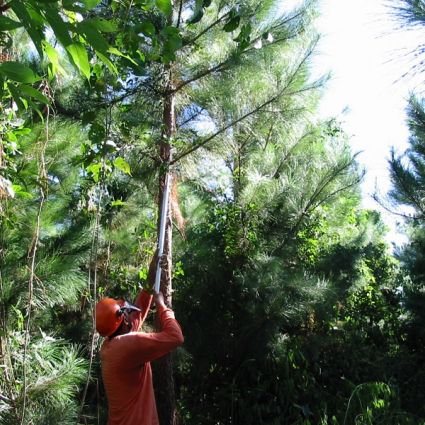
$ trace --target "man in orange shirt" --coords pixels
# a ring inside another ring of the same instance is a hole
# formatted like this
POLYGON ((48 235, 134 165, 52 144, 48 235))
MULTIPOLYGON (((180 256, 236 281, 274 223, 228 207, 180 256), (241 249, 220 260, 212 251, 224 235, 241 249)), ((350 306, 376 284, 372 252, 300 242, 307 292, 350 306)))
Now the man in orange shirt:
POLYGON ((183 343, 183 337, 180 326, 174 317, 173 311, 166 307, 162 293, 154 294, 161 331, 157 333, 149 333, 139 332, 140 328, 148 313, 152 298, 146 291, 141 291, 137 297, 134 305, 122 300, 116 300, 109 298, 102 299, 96 306, 96 326, 99 333, 106 338, 100 352, 103 380, 109 404, 109 412, 108 425, 159 425, 153 388, 151 367, 150 362, 166 354, 183 343))

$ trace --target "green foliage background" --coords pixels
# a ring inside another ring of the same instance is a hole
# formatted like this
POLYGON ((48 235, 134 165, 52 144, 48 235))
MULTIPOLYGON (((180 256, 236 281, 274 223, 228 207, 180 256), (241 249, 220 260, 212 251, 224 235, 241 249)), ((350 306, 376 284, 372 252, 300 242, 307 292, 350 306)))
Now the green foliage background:
MULTIPOLYGON (((179 422, 183 424, 424 424, 424 340, 423 203, 425 114, 422 101, 413 97, 409 106, 410 148, 403 158, 393 154, 390 162, 393 189, 389 196, 394 208, 403 203, 412 209, 406 224, 411 242, 394 254, 385 242, 386 229, 378 212, 362 209, 359 186, 363 173, 350 149, 349 139, 336 119, 318 120, 316 110, 326 78, 312 82, 310 68, 318 37, 313 27, 318 6, 311 0, 283 13, 277 1, 107 1, 23 1, 0 5, 1 90, 0 153, 0 424, 106 424, 107 404, 101 380, 98 350, 101 342, 94 331, 92 311, 96 301, 103 295, 133 298, 146 283, 148 266, 156 248, 159 192, 158 180, 170 167, 178 184, 173 192, 174 235, 173 252, 173 305, 185 335, 185 345, 173 354, 179 422), (172 97, 175 131, 166 137, 165 111, 172 97), (174 150, 171 163, 164 163, 160 154, 165 141, 174 150)), ((401 16, 418 24, 421 2, 405 2, 401 16)))

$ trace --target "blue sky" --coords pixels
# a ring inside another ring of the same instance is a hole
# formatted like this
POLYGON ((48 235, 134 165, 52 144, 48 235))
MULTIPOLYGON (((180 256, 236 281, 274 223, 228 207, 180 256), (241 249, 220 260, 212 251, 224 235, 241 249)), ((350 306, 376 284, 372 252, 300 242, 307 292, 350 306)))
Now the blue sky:
POLYGON ((350 135, 351 145, 354 152, 362 151, 358 161, 366 168, 367 174, 362 186, 364 207, 382 210, 384 220, 392 228, 388 240, 398 244, 406 239, 396 231, 396 217, 384 212, 371 196, 376 187, 384 194, 390 187, 387 162, 392 146, 400 153, 406 149, 408 133, 405 121, 406 100, 411 90, 420 90, 420 78, 399 79, 409 68, 407 52, 419 43, 418 32, 403 30, 395 31, 395 23, 391 21, 387 8, 381 0, 321 0, 321 16, 317 23, 318 29, 322 36, 314 66, 314 73, 331 72, 332 76, 322 100, 320 114, 325 117, 335 116, 339 118, 346 132, 350 135))

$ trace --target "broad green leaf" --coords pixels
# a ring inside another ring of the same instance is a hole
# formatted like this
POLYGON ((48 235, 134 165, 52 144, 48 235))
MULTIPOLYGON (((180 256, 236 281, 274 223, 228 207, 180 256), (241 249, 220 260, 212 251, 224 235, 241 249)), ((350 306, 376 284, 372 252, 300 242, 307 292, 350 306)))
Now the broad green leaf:
POLYGON ((17 135, 23 136, 21 135, 26 135, 30 134, 32 130, 29 128, 28 128, 25 127, 14 130, 14 133, 17 135))
POLYGON ((111 204, 112 207, 118 206, 122 206, 126 204, 124 201, 120 200, 114 200, 116 201, 112 201, 111 204))
POLYGON ((99 163, 93 163, 95 164, 90 164, 86 169, 87 172, 91 173, 92 176, 94 181, 97 183, 99 180, 100 172, 102 165, 99 163))
POLYGON ((56 67, 59 65, 59 57, 58 53, 54 47, 48 42, 45 39, 43 42, 43 48, 47 56, 52 64, 56 67))
POLYGON ((94 48, 95 50, 105 54, 109 48, 109 44, 99 31, 93 26, 91 22, 83 21, 77 24, 77 32, 84 36, 90 46, 94 48))
POLYGON ((118 71, 115 65, 111 62, 109 58, 97 51, 96 50, 96 54, 100 60, 104 63, 113 74, 117 74, 118 72, 118 71))
POLYGON ((166 42, 165 40, 164 46, 167 51, 175 52, 177 50, 182 47, 182 39, 179 32, 178 28, 170 26, 166 27, 166 29, 165 27, 161 33, 166 37, 166 42))
POLYGON ((13 20, 5 16, 1 15, 0 16, 0 31, 9 31, 23 26, 23 24, 19 22, 13 20))
POLYGON ((56 37, 62 45, 66 48, 73 43, 69 33, 69 23, 64 21, 61 17, 57 9, 53 7, 46 7, 45 11, 45 15, 47 20, 51 27, 56 37))
POLYGON ((110 48, 109 46, 108 53, 109 53, 113 54, 117 56, 126 57, 124 56, 126 55, 121 52, 116 48, 111 46, 110 48))
POLYGON ((145 268, 140 269, 138 275, 139 275, 139 279, 144 280, 146 280, 148 275, 148 268, 145 267, 145 268))
POLYGON ((163 47, 162 58, 163 62, 167 63, 175 59, 175 52, 182 47, 182 39, 179 33, 178 28, 170 26, 168 26, 161 31, 161 33, 165 38, 163 47))
POLYGON ((164 64, 168 64, 173 61, 176 60, 176 56, 174 52, 165 50, 160 58, 161 60, 164 64))
POLYGON ((134 3, 138 5, 136 6, 139 6, 141 10, 148 11, 150 11, 154 9, 156 5, 156 0, 134 0, 134 3))
POLYGON ((78 3, 83 3, 86 10, 88 10, 92 9, 98 5, 101 1, 102 0, 79 0, 78 3))
POLYGON ((62 74, 66 73, 60 65, 59 60, 59 56, 57 50, 49 43, 45 40, 43 40, 43 49, 51 63, 52 67, 52 72, 54 75, 58 71, 62 74))
POLYGON ((7 84, 7 86, 12 96, 14 101, 18 107, 18 108, 20 111, 24 111, 26 108, 26 106, 21 97, 15 86, 12 84, 7 84))
MULTIPOLYGON (((83 126, 93 122, 95 119, 97 115, 95 111, 88 111, 83 114, 81 118, 83 126)), ((84 145, 82 145, 82 148, 84 148, 84 145)))
POLYGON ((46 25, 46 21, 40 13, 40 9, 38 3, 38 2, 31 0, 30 3, 27 8, 29 14, 31 19, 31 25, 36 26, 44 27, 46 25))
POLYGON ((92 9, 98 5, 101 1, 102 0, 81 0, 77 1, 69 0, 63 0, 63 5, 65 9, 73 11, 87 11, 92 9))
POLYGON ((252 31, 252 27, 251 23, 248 22, 248 23, 242 26, 240 32, 238 36, 235 40, 239 41, 245 39, 250 38, 250 36, 252 31))
POLYGON ((11 131, 10 131, 6 133, 5 134, 4 136, 7 141, 12 142, 17 142, 18 140, 16 135, 15 132, 11 131))
POLYGON ((90 77, 90 65, 87 52, 84 46, 80 43, 74 43, 67 46, 66 49, 72 58, 73 62, 87 79, 91 78, 90 77))
POLYGON ((149 36, 151 36, 155 34, 156 30, 154 24, 150 21, 144 21, 138 25, 135 29, 137 32, 141 32, 146 35, 149 36))
POLYGON ((116 32, 118 30, 118 26, 116 22, 112 20, 107 20, 103 18, 90 18, 92 19, 87 19, 83 22, 91 23, 90 24, 99 31, 108 33, 112 32, 116 32))
POLYGON ((12 184, 12 188, 16 196, 25 199, 32 199, 33 197, 34 196, 30 193, 24 190, 22 186, 16 184, 12 184))
POLYGON ((175 52, 176 51, 182 47, 182 40, 180 36, 178 35, 176 36, 172 36, 168 38, 164 44, 166 50, 169 51, 175 52))
POLYGON ((0 63, 0 72, 8 78, 14 81, 24 83, 34 83, 40 79, 31 69, 24 65, 18 62, 10 61, 6 62, 0 63))
POLYGON ((28 96, 32 97, 41 102, 45 104, 50 104, 50 100, 39 91, 30 86, 24 84, 20 84, 17 88, 20 92, 28 96))
POLYGON ((167 26, 161 30, 161 34, 165 36, 165 37, 176 36, 180 36, 180 32, 178 28, 174 26, 167 26))
POLYGON ((90 140, 95 143, 101 143, 105 138, 106 134, 106 130, 104 126, 96 122, 93 122, 90 128, 89 133, 88 135, 90 140))
POLYGON ((114 160, 114 164, 115 168, 116 168, 129 175, 131 175, 130 165, 121 157, 119 157, 114 160))
POLYGON ((47 77, 48 81, 52 81, 55 77, 56 73, 56 69, 55 68, 52 64, 53 63, 49 63, 47 67, 47 77))
POLYGON ((156 0, 156 5, 161 12, 165 14, 164 15, 168 16, 171 14, 172 10, 172 4, 170 0, 156 0))
POLYGON ((26 8, 22 2, 13 1, 9 3, 13 11, 19 19, 23 24, 30 37, 34 44, 41 58, 43 56, 42 43, 43 38, 44 40, 43 28, 34 27, 34 23, 26 8))
POLYGON ((22 98, 23 103, 24 102, 28 102, 29 106, 31 106, 31 109, 37 113, 43 123, 44 120, 44 117, 42 113, 37 104, 36 104, 32 101, 30 99, 26 99, 22 98))
POLYGON ((114 13, 118 10, 120 6, 120 2, 117 0, 112 0, 111 7, 112 12, 114 12, 114 13))
POLYGON ((248 23, 242 26, 239 35, 233 40, 239 43, 239 49, 243 50, 244 49, 249 46, 251 39, 252 25, 248 21, 248 23))
POLYGON ((133 60, 130 56, 124 54, 117 49, 118 48, 113 47, 109 47, 108 52, 117 56, 119 56, 124 58, 128 60, 134 64, 137 65, 139 64, 133 60))

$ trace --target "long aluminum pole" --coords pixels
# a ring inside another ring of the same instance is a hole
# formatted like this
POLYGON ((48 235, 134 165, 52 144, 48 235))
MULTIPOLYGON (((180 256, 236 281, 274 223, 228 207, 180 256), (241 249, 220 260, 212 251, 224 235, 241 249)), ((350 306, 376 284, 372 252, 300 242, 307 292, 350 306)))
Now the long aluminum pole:
POLYGON ((158 261, 154 289, 157 294, 160 289, 161 268, 160 261, 159 261, 163 255, 165 238, 165 232, 168 215, 168 210, 170 189, 172 177, 170 173, 167 174, 165 182, 165 186, 163 195, 161 211, 160 230, 158 245, 158 261))

